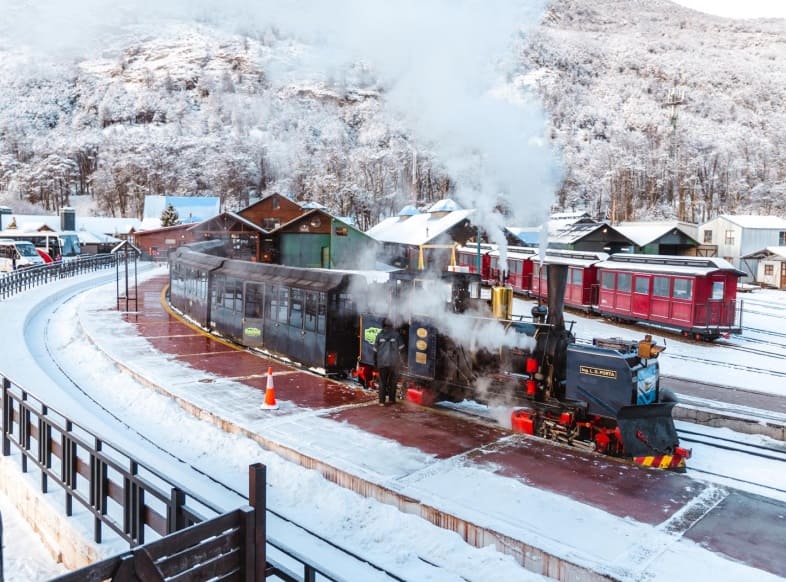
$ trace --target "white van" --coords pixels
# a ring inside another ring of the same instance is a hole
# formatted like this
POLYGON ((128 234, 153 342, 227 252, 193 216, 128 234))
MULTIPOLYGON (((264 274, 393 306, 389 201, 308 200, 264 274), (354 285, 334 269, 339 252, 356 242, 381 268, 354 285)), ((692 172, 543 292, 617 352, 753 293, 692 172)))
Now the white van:
POLYGON ((0 240, 0 272, 10 272, 16 269, 40 265, 44 265, 44 261, 33 244, 29 241, 0 240))

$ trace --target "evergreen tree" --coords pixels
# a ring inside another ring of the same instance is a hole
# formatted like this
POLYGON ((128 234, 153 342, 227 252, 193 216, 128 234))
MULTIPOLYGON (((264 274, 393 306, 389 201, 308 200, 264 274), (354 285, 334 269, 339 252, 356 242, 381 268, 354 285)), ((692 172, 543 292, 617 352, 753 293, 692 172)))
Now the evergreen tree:
POLYGON ((163 212, 161 216, 161 226, 164 227, 172 226, 180 224, 179 214, 172 204, 170 202, 163 212))

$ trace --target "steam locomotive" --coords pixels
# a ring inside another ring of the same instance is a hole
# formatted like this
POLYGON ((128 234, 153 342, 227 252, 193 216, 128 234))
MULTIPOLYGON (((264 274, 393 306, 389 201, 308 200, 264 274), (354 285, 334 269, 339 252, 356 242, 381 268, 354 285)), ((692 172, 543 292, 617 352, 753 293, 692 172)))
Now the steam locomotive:
POLYGON ((379 282, 368 274, 253 263, 226 258, 222 241, 208 241, 180 247, 170 258, 170 304, 204 327, 240 344, 285 355, 292 360, 339 377, 353 372, 366 387, 374 383, 373 343, 385 317, 393 320, 406 344, 401 376, 408 399, 426 405, 438 400, 496 402, 515 405, 510 420, 514 430, 633 459, 636 463, 682 471, 691 452, 680 447, 671 415, 674 401, 659 385, 658 356, 662 349, 647 338, 639 342, 597 338, 592 345, 578 345, 562 318, 567 267, 548 265, 549 308, 536 307, 531 321, 512 317, 512 290, 508 287, 494 287, 491 303, 481 297, 480 275, 454 270, 435 273, 420 271, 395 271, 379 282))
POLYGON ((671 413, 676 402, 670 391, 660 388, 658 356, 663 350, 648 336, 637 342, 613 338, 593 340, 592 345, 578 345, 563 319, 563 300, 568 271, 565 265, 548 265, 549 308, 539 305, 533 308, 532 321, 511 320, 512 290, 502 287, 493 288, 490 312, 487 301, 480 299, 480 280, 478 274, 446 272, 438 279, 443 291, 425 289, 429 282, 422 274, 402 272, 391 275, 391 298, 386 310, 361 314, 361 342, 357 375, 365 384, 374 381, 373 344, 385 316, 393 320, 406 344, 400 376, 408 399, 427 406, 439 400, 460 401, 466 399, 515 405, 510 419, 513 430, 632 460, 638 464, 683 472, 691 450, 680 447, 671 413), (424 296, 442 296, 441 305, 424 303, 424 296))

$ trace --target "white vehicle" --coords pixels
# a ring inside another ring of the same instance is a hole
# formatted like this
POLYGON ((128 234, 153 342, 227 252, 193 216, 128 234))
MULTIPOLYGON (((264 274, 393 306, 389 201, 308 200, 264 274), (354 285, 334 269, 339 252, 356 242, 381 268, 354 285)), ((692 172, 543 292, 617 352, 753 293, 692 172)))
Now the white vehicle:
POLYGON ((20 268, 30 267, 45 264, 43 259, 38 252, 35 246, 29 241, 0 240, 0 272, 10 272, 20 268))
POLYGON ((14 230, 0 231, 0 240, 28 241, 32 243, 34 247, 43 250, 54 260, 66 259, 79 257, 81 253, 77 232, 53 231, 21 232, 14 230))

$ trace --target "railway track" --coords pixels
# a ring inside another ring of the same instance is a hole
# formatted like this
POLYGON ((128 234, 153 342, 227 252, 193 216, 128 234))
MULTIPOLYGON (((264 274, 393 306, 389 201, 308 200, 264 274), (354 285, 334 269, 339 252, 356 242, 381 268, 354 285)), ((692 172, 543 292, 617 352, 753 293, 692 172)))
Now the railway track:
POLYGON ((688 466, 688 472, 702 474, 706 479, 722 484, 728 484, 765 495, 775 495, 781 498, 786 497, 786 489, 783 485, 783 472, 786 468, 786 446, 759 444, 726 437, 715 434, 678 427, 677 432, 682 442, 693 447, 693 454, 688 466), (718 463, 712 451, 718 451, 724 462, 718 463), (758 475, 758 480, 751 479, 751 475, 758 475))
MULTIPOLYGON (((340 571, 365 572, 373 579, 405 580, 405 578, 361 555, 326 538, 279 510, 270 507, 268 502, 266 513, 268 528, 268 560, 286 572, 292 570, 291 544, 272 535, 270 531, 287 531, 290 538, 294 529, 299 548, 305 548, 301 555, 307 556, 314 555, 320 556, 321 564, 315 559, 310 562, 320 573, 320 577, 329 579, 342 579, 341 575, 334 578, 329 574, 337 571, 336 564, 341 564, 340 571)), ((215 496, 224 502, 211 501, 214 507, 221 507, 225 510, 229 509, 226 499, 232 499, 233 506, 248 505, 248 494, 236 488, 161 444, 162 434, 156 434, 154 438, 149 437, 93 396, 89 390, 81 386, 60 360, 63 354, 51 345, 48 333, 50 323, 59 306, 55 306, 46 317, 46 323, 43 327, 43 345, 48 359, 62 377, 59 381, 63 389, 77 393, 87 399, 125 433, 145 443, 145 447, 153 449, 180 467, 193 474, 194 478, 209 484, 207 488, 217 491, 215 496), (218 489, 224 493, 218 494, 218 489)), ((423 556, 418 556, 424 567, 435 572, 443 571, 441 567, 423 556)), ((162 460, 158 459, 153 464, 160 464, 162 460)))

